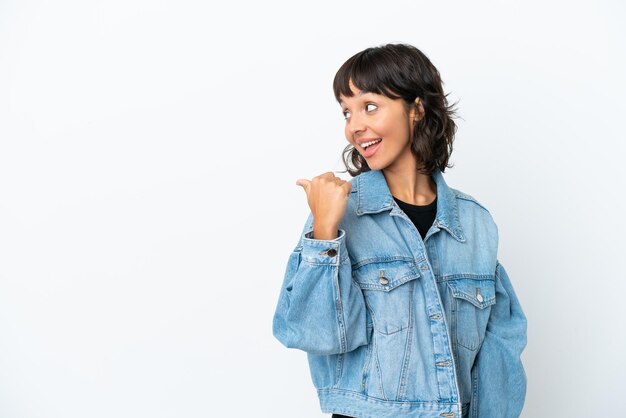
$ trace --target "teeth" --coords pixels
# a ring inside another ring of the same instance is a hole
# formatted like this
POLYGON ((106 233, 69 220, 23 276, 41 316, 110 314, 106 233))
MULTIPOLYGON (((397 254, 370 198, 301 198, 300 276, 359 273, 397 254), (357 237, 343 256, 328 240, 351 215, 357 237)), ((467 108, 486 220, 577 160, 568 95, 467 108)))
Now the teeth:
POLYGON ((380 138, 363 144, 361 146, 365 149, 371 145, 375 144, 383 140, 380 138))

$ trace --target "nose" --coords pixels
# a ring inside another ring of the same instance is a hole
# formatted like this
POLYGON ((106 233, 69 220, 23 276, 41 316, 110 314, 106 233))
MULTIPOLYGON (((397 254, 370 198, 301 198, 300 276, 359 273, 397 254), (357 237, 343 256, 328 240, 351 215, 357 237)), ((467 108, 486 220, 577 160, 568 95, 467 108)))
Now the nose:
POLYGON ((351 115, 348 120, 347 127, 347 131, 354 140, 355 134, 365 131, 366 128, 364 119, 358 114, 351 115))

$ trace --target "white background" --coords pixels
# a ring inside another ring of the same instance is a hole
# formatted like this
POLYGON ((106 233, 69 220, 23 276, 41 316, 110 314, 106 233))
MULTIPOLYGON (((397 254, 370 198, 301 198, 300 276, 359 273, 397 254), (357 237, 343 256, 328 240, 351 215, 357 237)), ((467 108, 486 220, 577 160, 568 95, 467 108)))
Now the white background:
POLYGON ((303 351, 286 349, 272 336, 271 325, 286 262, 309 212, 304 192, 294 181, 342 168, 343 120, 330 88, 335 72, 346 59, 364 48, 390 42, 408 42, 420 48, 440 70, 450 102, 459 101, 459 127, 451 160, 456 165, 443 174, 449 185, 474 196, 490 210, 500 230, 499 258, 509 273, 528 318, 528 345, 523 357, 529 382, 523 418, 623 416, 626 385, 626 302, 624 191, 626 62, 623 2, 613 1, 331 2, 257 1, 223 3, 178 0, 18 1, 0 1, 0 418, 53 417, 322 417, 303 351))

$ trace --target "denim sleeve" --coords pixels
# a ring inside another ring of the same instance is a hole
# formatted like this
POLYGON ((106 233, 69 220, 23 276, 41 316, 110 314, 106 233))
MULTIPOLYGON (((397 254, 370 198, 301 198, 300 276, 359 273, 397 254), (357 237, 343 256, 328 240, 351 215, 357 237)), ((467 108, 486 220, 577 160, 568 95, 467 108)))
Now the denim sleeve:
POLYGON ((498 261, 496 265, 495 281, 496 289, 496 302, 492 308, 488 322, 485 336, 472 370, 473 391, 470 418, 515 418, 520 416, 525 400, 527 380, 520 356, 527 343, 527 320, 505 269, 498 261))
POLYGON ((345 244, 346 232, 342 229, 338 229, 338 238, 331 240, 319 240, 313 238, 313 218, 310 214, 298 244, 289 256, 276 310, 273 319, 273 334, 285 347, 298 349, 314 354, 328 355, 348 352, 368 343, 366 320, 366 307, 361 289, 353 282, 350 258, 345 244))

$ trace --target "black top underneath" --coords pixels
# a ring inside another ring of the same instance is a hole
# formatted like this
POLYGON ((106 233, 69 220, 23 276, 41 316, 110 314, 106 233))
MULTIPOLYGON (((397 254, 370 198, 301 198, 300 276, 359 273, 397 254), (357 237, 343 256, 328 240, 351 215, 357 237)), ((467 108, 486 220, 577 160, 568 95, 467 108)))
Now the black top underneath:
POLYGON ((415 205, 404 202, 394 197, 394 199, 402 210, 411 220, 416 227, 423 239, 433 223, 436 217, 437 209, 437 196, 430 204, 424 205, 415 205))

